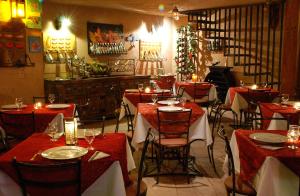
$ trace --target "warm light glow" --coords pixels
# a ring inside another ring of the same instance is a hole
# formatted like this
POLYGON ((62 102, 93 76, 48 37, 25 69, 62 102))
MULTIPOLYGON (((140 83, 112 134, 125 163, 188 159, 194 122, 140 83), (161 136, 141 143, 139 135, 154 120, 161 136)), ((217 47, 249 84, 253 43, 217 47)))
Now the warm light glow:
POLYGON ((68 27, 72 25, 70 24, 72 24, 70 19, 65 17, 63 17, 61 18, 62 26, 63 27, 68 27))
POLYGON ((40 102, 38 102, 34 104, 34 108, 37 109, 43 108, 42 107, 42 103, 40 102))
POLYGON ((11 3, 11 17, 14 18, 25 18, 25 1, 17 0, 12 0, 11 3))
POLYGON ((177 7, 175 6, 173 10, 172 9, 172 13, 174 20, 179 20, 179 11, 177 7))
POLYGON ((10 6, 11 6, 9 1, 0 1, 0 20, 2 21, 6 21, 10 20, 11 16, 11 10, 10 6))
POLYGON ((257 85, 255 84, 251 86, 252 91, 253 90, 257 89, 257 85))
POLYGON ((71 119, 73 120, 65 120, 65 139, 66 145, 73 145, 77 144, 77 123, 76 119, 71 119))
POLYGON ((294 108, 298 110, 300 110, 300 102, 295 102, 294 104, 294 108))
POLYGON ((146 87, 145 89, 145 93, 150 93, 150 87, 146 87))
POLYGON ((196 74, 192 74, 192 82, 197 82, 198 77, 197 76, 196 74))

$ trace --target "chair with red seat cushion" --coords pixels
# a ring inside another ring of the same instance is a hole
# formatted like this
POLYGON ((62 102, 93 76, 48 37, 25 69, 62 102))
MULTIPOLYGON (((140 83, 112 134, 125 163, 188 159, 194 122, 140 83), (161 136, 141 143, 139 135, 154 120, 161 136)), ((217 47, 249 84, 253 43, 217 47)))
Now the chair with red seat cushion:
MULTIPOLYGON (((183 173, 178 173, 179 175, 187 175, 189 183, 188 164, 188 158, 190 149, 189 132, 190 122, 192 110, 190 109, 178 111, 161 111, 158 107, 157 111, 158 125, 158 131, 159 135, 157 139, 155 139, 154 143, 156 148, 157 168, 157 176, 156 174, 157 183, 159 183, 159 176, 167 174, 161 172, 161 166, 164 160, 178 160, 180 164, 182 164, 183 173)), ((170 174, 176 175, 175 171, 170 174)))

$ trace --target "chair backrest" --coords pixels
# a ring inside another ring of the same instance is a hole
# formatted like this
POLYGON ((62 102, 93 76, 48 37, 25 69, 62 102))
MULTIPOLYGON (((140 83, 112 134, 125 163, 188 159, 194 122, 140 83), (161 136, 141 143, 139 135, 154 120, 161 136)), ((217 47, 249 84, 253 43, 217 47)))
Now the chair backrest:
POLYGON ((17 139, 25 139, 35 132, 35 123, 34 112, 26 113, 18 113, 4 112, 0 112, 0 120, 2 124, 3 129, 5 130, 6 136, 6 137, 10 136, 13 137, 17 139))
POLYGON ((22 191, 23 195, 26 196, 28 192, 31 195, 41 195, 41 193, 47 193, 47 195, 61 195, 62 190, 69 195, 81 195, 81 162, 79 159, 75 161, 69 162, 58 162, 50 164, 39 164, 24 162, 18 162, 15 157, 13 160, 13 165, 16 171, 22 191))
POLYGON ((191 109, 187 109, 179 111, 161 111, 158 107, 157 111, 158 125, 159 138, 159 142, 160 142, 162 137, 171 138, 179 138, 183 137, 187 139, 187 143, 188 143, 189 133, 190 122, 192 110, 191 109))
POLYGON ((149 128, 143 147, 140 160, 139 165, 140 163, 138 173, 137 187, 137 191, 136 196, 139 196, 140 194, 140 188, 142 179, 144 172, 143 170, 145 169, 144 164, 146 156, 146 151, 147 153, 148 146, 151 141, 153 141, 154 137, 151 131, 151 128, 149 128))
POLYGON ((264 103, 272 102, 274 97, 271 92, 271 89, 254 89, 248 88, 247 101, 251 103, 256 103, 256 104, 260 102, 266 102, 264 103))
POLYGON ((132 115, 128 104, 125 104, 123 101, 121 104, 123 108, 124 106, 126 120, 127 122, 128 130, 127 130, 128 132, 131 131, 133 132, 134 130, 133 119, 133 115, 132 115))
POLYGON ((193 97, 195 102, 198 98, 199 99, 207 98, 208 101, 209 97, 209 91, 211 87, 210 85, 204 85, 195 83, 194 86, 194 93, 193 97))
POLYGON ((42 96, 41 96, 33 96, 33 103, 35 103, 40 102, 44 104, 49 102, 47 100, 46 97, 42 96))
POLYGON ((176 80, 177 79, 173 76, 161 76, 159 80, 156 80, 156 84, 162 89, 171 89, 173 86, 176 80))
POLYGON ((217 132, 219 136, 225 143, 225 151, 228 157, 228 175, 232 176, 233 182, 233 194, 235 194, 235 189, 236 191, 235 184, 235 169, 233 157, 232 151, 230 145, 229 140, 226 134, 223 126, 221 126, 221 127, 217 132))
POLYGON ((185 87, 181 86, 178 88, 176 95, 177 93, 177 98, 180 99, 182 97, 185 90, 185 87))

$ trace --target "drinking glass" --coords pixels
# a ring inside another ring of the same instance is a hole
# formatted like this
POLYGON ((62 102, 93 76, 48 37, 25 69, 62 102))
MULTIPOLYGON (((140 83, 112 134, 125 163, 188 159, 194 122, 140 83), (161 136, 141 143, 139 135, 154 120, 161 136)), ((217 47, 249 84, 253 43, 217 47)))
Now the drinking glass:
POLYGON ((16 98, 15 100, 15 104, 17 108, 17 110, 21 110, 22 104, 23 106, 23 99, 21 98, 16 98))
POLYGON ((186 103, 187 100, 186 97, 181 97, 180 100, 182 106, 184 107, 186 103))
POLYGON ((62 135, 62 131, 59 136, 58 133, 57 124, 49 124, 47 128, 46 133, 51 137, 50 141, 57 141, 57 139, 62 135))
POLYGON ((297 140, 298 142, 299 134, 300 134, 299 131, 299 126, 297 125, 290 125, 289 128, 287 135, 288 141, 291 145, 288 145, 288 148, 295 149, 297 149, 298 148, 296 144, 297 140))
POLYGON ((88 150, 94 150, 94 147, 93 149, 92 144, 95 138, 94 130, 90 129, 85 129, 84 131, 84 135, 85 139, 89 145, 88 150))
POLYGON ((139 91, 143 91, 143 84, 138 84, 138 87, 139 91))
POLYGON ((158 99, 158 95, 156 94, 152 94, 152 100, 154 105, 155 105, 158 99))
POLYGON ((55 99, 55 94, 49 94, 48 97, 49 102, 52 104, 54 103, 55 99))
POLYGON ((243 80, 240 80, 240 86, 243 87, 244 87, 245 84, 244 84, 243 80))
POLYGON ((287 104, 287 103, 289 99, 289 94, 282 94, 281 96, 282 104, 287 104))

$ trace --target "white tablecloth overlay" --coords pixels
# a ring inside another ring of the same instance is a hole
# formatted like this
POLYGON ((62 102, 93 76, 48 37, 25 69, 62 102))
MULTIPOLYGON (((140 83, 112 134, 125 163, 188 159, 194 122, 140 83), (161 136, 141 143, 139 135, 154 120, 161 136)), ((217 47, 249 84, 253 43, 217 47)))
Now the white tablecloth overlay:
POLYGON ((238 120, 240 117, 240 110, 248 108, 248 104, 246 100, 237 92, 235 93, 235 97, 233 99, 232 105, 230 101, 231 99, 230 94, 230 90, 228 90, 227 93, 225 101, 225 104, 231 104, 231 108, 238 116, 238 120))
MULTIPOLYGON (((299 177, 283 164, 279 160, 274 157, 268 156, 265 160, 263 164, 256 175, 253 182, 253 186, 257 192, 257 196, 263 196, 267 195, 278 196, 299 196, 299 177)), ((231 149, 232 150, 235 167, 236 172, 240 173, 240 166, 239 151, 236 139, 235 132, 234 130, 230 143, 231 149)), ((228 163, 227 156, 224 163, 224 171, 227 175, 227 161, 228 163)))
MULTIPOLYGON (((203 110, 206 112, 190 126, 189 138, 190 142, 196 139, 206 140, 206 144, 209 145, 213 142, 212 141, 211 130, 210 129, 206 110, 203 110)), ((153 132, 158 136, 158 132, 151 125, 142 115, 142 114, 138 113, 136 117, 135 131, 134 134, 132 141, 132 146, 137 149, 138 149, 138 144, 144 142, 146 138, 148 130, 151 126, 153 132)))
MULTIPOLYGON (((96 196, 100 195, 111 196, 126 196, 126 193, 123 178, 121 167, 119 161, 115 161, 94 183, 83 192, 82 196, 96 196)), ((0 170, 0 196, 22 196, 21 190, 18 184, 13 180, 7 174, 0 170)), ((127 164, 128 172, 135 168, 135 164, 132 155, 130 147, 128 141, 126 143, 127 160, 127 164)))

